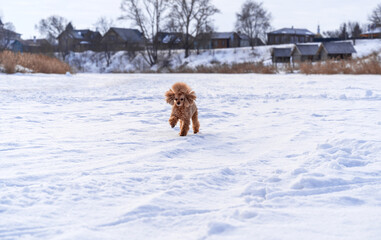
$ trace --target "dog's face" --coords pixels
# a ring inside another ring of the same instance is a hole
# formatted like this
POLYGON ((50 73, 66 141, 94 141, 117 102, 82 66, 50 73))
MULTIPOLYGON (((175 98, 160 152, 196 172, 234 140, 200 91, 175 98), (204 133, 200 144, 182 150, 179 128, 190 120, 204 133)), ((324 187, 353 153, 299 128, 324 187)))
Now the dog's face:
POLYGON ((186 96, 183 94, 176 93, 174 97, 174 104, 179 107, 180 107, 184 105, 184 103, 186 96))
POLYGON ((182 83, 177 83, 172 86, 172 89, 168 90, 165 94, 166 98, 166 102, 171 105, 173 105, 177 107, 183 107, 183 106, 187 108, 191 105, 193 104, 196 99, 196 97, 195 92, 190 89, 186 84, 182 83))

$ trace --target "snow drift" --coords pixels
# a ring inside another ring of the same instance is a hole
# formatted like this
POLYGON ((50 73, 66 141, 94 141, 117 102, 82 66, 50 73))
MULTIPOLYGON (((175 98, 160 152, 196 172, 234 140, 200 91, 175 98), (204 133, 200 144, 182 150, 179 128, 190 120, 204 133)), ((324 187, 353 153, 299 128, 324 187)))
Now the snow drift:
POLYGON ((380 128, 381 124, 381 77, 372 76, 232 75, 110 75, 106 74, 48 75, 0 75, 0 132, 0 239, 266 239, 378 239, 381 233, 381 160, 380 128), (175 81, 185 81, 196 91, 201 127, 200 134, 178 137, 178 126, 172 130, 168 123, 171 107, 165 103, 163 94, 175 81))

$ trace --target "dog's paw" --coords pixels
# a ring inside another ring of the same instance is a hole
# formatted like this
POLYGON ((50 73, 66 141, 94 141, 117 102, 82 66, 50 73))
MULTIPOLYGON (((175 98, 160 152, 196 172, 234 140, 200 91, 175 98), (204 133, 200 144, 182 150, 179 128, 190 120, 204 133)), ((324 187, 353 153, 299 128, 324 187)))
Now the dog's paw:
POLYGON ((175 127, 177 123, 177 119, 175 118, 170 118, 169 121, 170 126, 173 128, 175 127))

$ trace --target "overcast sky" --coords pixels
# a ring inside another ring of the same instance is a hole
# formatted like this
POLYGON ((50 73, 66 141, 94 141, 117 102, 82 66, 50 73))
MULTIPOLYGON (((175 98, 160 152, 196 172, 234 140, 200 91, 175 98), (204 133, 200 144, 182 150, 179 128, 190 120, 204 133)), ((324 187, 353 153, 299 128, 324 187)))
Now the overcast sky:
MULTIPOLYGON (((121 0, 0 0, 0 15, 4 22, 13 22, 17 32, 21 33, 24 39, 39 35, 34 27, 41 19, 46 18, 54 14, 62 16, 73 22, 73 25, 78 29, 93 28, 93 25, 101 15, 115 19, 121 15, 120 6, 121 0)), ((341 23, 349 21, 358 21, 363 24, 368 23, 368 17, 372 11, 381 0, 273 0, 263 0, 263 5, 272 15, 272 25, 274 29, 293 26, 296 28, 306 28, 313 32, 317 32, 317 25, 320 24, 321 32, 329 30, 337 29, 341 23)), ((212 0, 216 6, 222 12, 214 17, 217 31, 234 31, 235 15, 239 10, 245 0, 212 0)), ((122 27, 132 27, 128 22, 115 21, 115 26, 122 27)))

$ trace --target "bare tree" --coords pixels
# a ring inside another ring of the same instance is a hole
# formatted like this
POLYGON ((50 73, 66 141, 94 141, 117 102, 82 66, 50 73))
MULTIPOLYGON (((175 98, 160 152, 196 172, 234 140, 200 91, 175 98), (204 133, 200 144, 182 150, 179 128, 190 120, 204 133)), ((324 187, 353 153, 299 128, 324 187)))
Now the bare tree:
MULTIPOLYGON (((107 17, 104 16, 99 18, 95 24, 92 25, 95 27, 96 31, 99 31, 102 36, 111 28, 114 23, 112 19, 107 18, 107 17)), ((106 62, 106 66, 109 67, 111 63, 111 59, 115 52, 107 41, 104 43, 100 45, 102 51, 103 51, 106 62)))
POLYGON ((210 22, 205 22, 205 23, 200 25, 198 29, 199 29, 197 34, 196 37, 197 46, 195 43, 195 47, 197 50, 197 55, 200 54, 200 50, 203 49, 209 49, 207 48, 211 47, 211 43, 212 35, 214 31, 214 27, 212 23, 210 22))
POLYGON ((122 0, 121 9, 124 14, 120 19, 131 20, 139 29, 142 33, 145 41, 145 47, 146 55, 142 54, 145 59, 150 66, 157 64, 158 58, 159 43, 157 38, 157 34, 161 29, 164 22, 165 11, 167 8, 169 0, 122 0))
POLYGON ((114 24, 113 20, 110 17, 110 19, 104 16, 102 17, 100 17, 94 25, 96 31, 100 32, 101 35, 104 35, 114 24))
POLYGON ((356 43, 356 39, 360 38, 361 33, 362 35, 362 30, 359 22, 349 22, 347 23, 348 29, 348 33, 351 39, 352 37, 353 41, 354 46, 356 43))
POLYGON ((329 31, 323 32, 323 35, 330 38, 339 38, 343 40, 346 40, 350 38, 354 39, 359 38, 362 32, 362 30, 359 23, 357 22, 350 22, 350 21, 346 23, 342 23, 339 28, 340 29, 329 31))
POLYGON ((374 27, 381 27, 381 3, 379 4, 378 4, 376 8, 371 12, 373 13, 369 16, 369 20, 374 27))
POLYGON ((192 36, 198 36, 202 31, 203 23, 208 23, 213 15, 220 11, 212 4, 210 0, 171 0, 172 7, 171 12, 169 16, 177 27, 184 35, 184 41, 183 45, 185 50, 185 57, 186 59, 189 55, 190 50, 193 44, 192 36))
POLYGON ((56 37, 60 36, 58 35, 64 31, 68 21, 66 18, 60 16, 54 15, 53 15, 45 19, 41 19, 40 21, 35 27, 40 33, 41 35, 45 36, 50 43, 55 44, 57 41, 56 37))
POLYGON ((359 22, 348 22, 347 25, 348 29, 348 33, 350 37, 351 38, 355 39, 360 37, 361 34, 363 30, 362 29, 359 22))
POLYGON ((347 29, 347 24, 345 23, 343 23, 340 27, 339 33, 340 31, 339 38, 343 40, 347 40, 349 37, 349 35, 347 29))
POLYGON ((240 12, 236 14, 237 19, 236 22, 236 29, 241 32, 245 34, 249 37, 250 46, 252 46, 252 48, 258 44, 257 41, 258 38, 264 38, 267 32, 270 27, 271 15, 268 11, 263 8, 263 3, 258 3, 252 0, 247 0, 242 6, 240 12))

